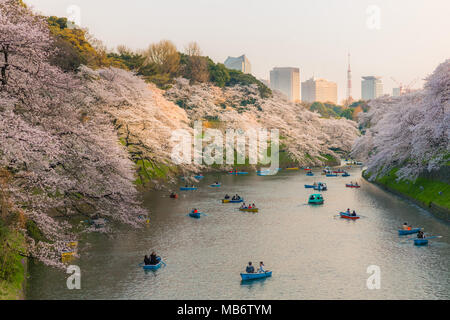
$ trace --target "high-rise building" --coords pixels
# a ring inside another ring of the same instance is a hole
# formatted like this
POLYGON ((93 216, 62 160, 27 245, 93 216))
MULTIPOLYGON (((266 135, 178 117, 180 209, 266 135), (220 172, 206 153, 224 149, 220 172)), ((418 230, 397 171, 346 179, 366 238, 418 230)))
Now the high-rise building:
POLYGON ((279 90, 287 96, 290 101, 300 101, 300 77, 299 68, 287 67, 274 67, 270 72, 270 88, 275 90, 279 90))
POLYGON ((396 97, 401 95, 401 88, 393 88, 392 96, 396 97))
POLYGON ((224 64, 227 68, 241 71, 244 73, 251 74, 251 65, 249 61, 245 55, 241 55, 243 56, 235 57, 230 57, 230 56, 225 60, 224 64))
POLYGON ((362 77, 361 88, 361 98, 364 100, 368 100, 375 99, 383 95, 383 85, 381 79, 381 77, 369 76, 364 76, 366 77, 362 77))
POLYGON ((334 82, 328 81, 325 79, 314 79, 313 77, 301 83, 302 101, 307 102, 329 102, 337 105, 337 84, 334 82))

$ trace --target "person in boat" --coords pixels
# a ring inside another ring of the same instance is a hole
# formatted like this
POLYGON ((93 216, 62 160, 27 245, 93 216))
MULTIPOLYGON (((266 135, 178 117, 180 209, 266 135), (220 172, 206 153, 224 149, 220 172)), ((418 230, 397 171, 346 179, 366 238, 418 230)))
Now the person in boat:
POLYGON ((350 214, 351 213, 349 207, 346 212, 348 214, 350 214))
POLYGON ((351 215, 352 216, 356 216, 356 213, 354 209, 351 215))
POLYGON ((406 221, 402 226, 402 229, 405 230, 409 230, 409 227, 406 221))
POLYGON ((189 185, 185 184, 185 188, 188 188, 188 186, 189 185))
POLYGON ((230 199, 230 197, 227 193, 224 198, 224 199, 228 199, 226 200, 230 199))
POLYGON ((148 256, 146 254, 144 258, 144 263, 145 265, 149 265, 150 264, 150 260, 148 256))
POLYGON ((358 186, 358 184, 359 183, 355 182, 355 186, 358 186))
POLYGON ((240 200, 241 199, 239 195, 237 193, 236 195, 236 200, 240 200))
POLYGON ((255 204, 253 202, 252 207, 255 208, 256 208, 255 204))
POLYGON ((252 209, 252 206, 253 205, 249 204, 248 209, 252 209))
POLYGON ((264 273, 266 272, 264 268, 265 267, 263 262, 261 260, 258 271, 260 273, 264 273))
POLYGON ((150 260, 149 264, 151 265, 155 265, 159 263, 158 258, 155 252, 153 251, 150 256, 150 260))
POLYGON ((310 200, 315 200, 315 196, 313 194, 310 198, 310 200))
POLYGON ((198 209, 195 208, 191 211, 194 213, 198 213, 198 209))
POLYGON ((424 233, 422 232, 424 231, 419 231, 417 235, 417 238, 422 239, 426 238, 425 237, 424 233))
POLYGON ((252 266, 252 262, 249 262, 247 267, 246 268, 246 273, 254 273, 255 271, 254 267, 252 266))
POLYGON ((234 196, 233 195, 232 200, 236 200, 236 196, 234 196))

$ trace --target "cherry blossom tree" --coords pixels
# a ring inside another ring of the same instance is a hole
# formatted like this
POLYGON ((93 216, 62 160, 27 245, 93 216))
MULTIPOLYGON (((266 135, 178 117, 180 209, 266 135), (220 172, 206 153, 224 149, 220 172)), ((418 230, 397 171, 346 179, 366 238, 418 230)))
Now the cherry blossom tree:
POLYGON ((353 148, 352 155, 361 159, 367 160, 368 172, 372 173, 371 178, 384 175, 394 168, 398 168, 397 175, 399 179, 406 179, 415 180, 422 172, 427 171, 437 170, 448 161, 450 150, 449 144, 450 132, 450 60, 446 60, 427 78, 423 90, 399 97, 383 97, 370 102, 370 112, 361 115, 360 124, 367 128, 366 134, 357 140, 353 148))

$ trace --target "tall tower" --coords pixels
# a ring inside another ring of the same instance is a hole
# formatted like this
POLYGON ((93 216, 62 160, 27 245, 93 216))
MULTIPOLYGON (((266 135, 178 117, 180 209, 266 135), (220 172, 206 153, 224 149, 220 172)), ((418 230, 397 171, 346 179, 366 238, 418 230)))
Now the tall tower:
POLYGON ((348 53, 348 63, 347 80, 347 100, 349 104, 353 99, 352 98, 352 84, 351 75, 350 58, 350 53, 348 53))

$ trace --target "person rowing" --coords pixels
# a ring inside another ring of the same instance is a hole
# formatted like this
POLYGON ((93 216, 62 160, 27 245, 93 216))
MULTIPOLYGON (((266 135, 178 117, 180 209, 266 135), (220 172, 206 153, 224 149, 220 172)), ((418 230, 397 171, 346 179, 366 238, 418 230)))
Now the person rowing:
POLYGON ((420 230, 417 234, 417 238, 420 239, 424 239, 425 237, 425 236, 424 232, 420 230))
POLYGON ((405 230, 411 230, 411 229, 410 225, 409 227, 406 221, 402 226, 402 229, 405 230))
POLYGON ((224 198, 225 199, 227 200, 231 198, 230 197, 227 193, 224 198))
POLYGON ((150 254, 150 259, 149 264, 151 265, 155 265, 159 263, 158 258, 158 257, 154 251, 153 251, 151 255, 150 254))
POLYGON ((148 256, 146 255, 145 254, 144 261, 145 266, 146 265, 150 265, 150 260, 148 256))
POLYGON ((349 216, 351 213, 349 207, 346 212, 349 216))
POLYGON ((247 267, 246 268, 246 273, 254 273, 255 271, 254 267, 252 266, 252 262, 249 262, 247 267))
POLYGON ((356 213, 354 209, 351 215, 352 216, 356 216, 356 213))
POLYGON ((198 213, 198 209, 194 208, 192 211, 192 213, 198 213))

